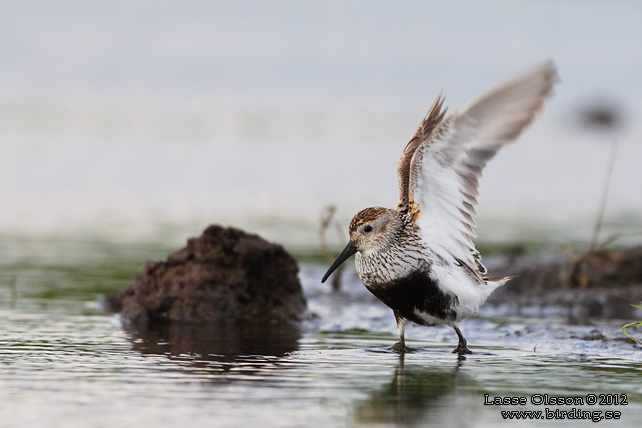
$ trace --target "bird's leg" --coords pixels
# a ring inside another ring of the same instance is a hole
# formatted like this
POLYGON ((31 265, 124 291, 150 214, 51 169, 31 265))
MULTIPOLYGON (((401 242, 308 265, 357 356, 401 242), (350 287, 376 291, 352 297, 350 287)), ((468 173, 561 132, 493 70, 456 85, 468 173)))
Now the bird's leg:
POLYGON ((404 353, 408 351, 408 348, 406 348, 405 343, 404 331, 405 325, 406 320, 395 311, 394 312, 396 322, 398 327, 399 335, 400 340, 391 347, 391 349, 401 353, 404 353))
POLYGON ((461 355, 464 354, 472 354, 472 352, 468 349, 466 340, 458 327, 455 324, 454 329, 458 336, 459 340, 458 346, 453 351, 453 353, 456 353, 461 355))

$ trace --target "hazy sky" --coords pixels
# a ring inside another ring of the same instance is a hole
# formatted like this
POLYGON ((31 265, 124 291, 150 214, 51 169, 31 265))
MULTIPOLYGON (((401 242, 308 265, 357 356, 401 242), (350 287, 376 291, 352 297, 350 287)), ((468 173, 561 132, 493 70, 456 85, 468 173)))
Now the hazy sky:
POLYGON ((244 224, 276 219, 287 224, 316 224, 318 211, 334 202, 345 219, 366 205, 394 205, 397 193, 394 165, 406 141, 440 90, 444 89, 451 110, 515 72, 552 57, 559 66, 561 81, 542 115, 519 143, 491 162, 483 182, 480 215, 489 219, 500 216, 574 224, 574 217, 591 218, 602 185, 609 142, 617 135, 620 145, 610 208, 616 216, 642 211, 641 132, 638 118, 642 112, 641 2, 511 1, 424 2, 350 1, 308 2, 112 1, 0 2, 0 196, 7 206, 0 214, 0 230, 73 228, 80 226, 205 223, 219 221, 244 224), (579 130, 575 114, 586 103, 595 101, 615 104, 629 118, 616 134, 597 134, 579 130))

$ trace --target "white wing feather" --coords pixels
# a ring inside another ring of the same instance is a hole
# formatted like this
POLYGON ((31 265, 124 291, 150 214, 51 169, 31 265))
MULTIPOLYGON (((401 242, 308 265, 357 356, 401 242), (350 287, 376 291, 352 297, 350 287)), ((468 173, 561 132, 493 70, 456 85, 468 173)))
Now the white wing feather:
POLYGON ((532 120, 550 91, 556 76, 555 66, 551 63, 546 64, 508 81, 477 98, 444 120, 414 152, 410 163, 409 194, 411 200, 420 210, 415 219, 420 234, 436 254, 448 260, 454 259, 466 265, 472 273, 481 280, 481 274, 486 273, 472 240, 476 235, 474 231, 479 178, 486 164, 502 146, 517 137, 532 120))

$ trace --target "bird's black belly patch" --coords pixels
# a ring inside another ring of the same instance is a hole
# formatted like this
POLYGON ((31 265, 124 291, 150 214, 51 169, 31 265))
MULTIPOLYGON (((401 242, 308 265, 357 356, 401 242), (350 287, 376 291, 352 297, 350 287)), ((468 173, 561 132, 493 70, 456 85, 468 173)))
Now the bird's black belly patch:
POLYGON ((368 288, 374 295, 404 318, 421 325, 430 325, 416 314, 416 310, 445 321, 452 321, 456 319, 457 314, 454 308, 458 303, 457 297, 441 290, 426 272, 416 271, 407 276, 391 282, 368 288))

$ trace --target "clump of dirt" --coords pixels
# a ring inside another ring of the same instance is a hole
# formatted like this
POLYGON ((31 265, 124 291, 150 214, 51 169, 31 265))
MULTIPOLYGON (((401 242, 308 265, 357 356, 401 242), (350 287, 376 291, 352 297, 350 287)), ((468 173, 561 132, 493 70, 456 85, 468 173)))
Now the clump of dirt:
POLYGON ((568 280, 568 285, 574 287, 591 287, 609 285, 613 285, 642 284, 642 248, 635 248, 616 252, 602 251, 595 251, 584 253, 572 260, 568 280))
POLYGON ((186 246, 169 255, 166 261, 147 262, 143 272, 138 274, 130 286, 107 298, 107 305, 130 321, 138 323, 161 319, 194 323, 202 323, 222 321, 267 322, 301 321, 306 310, 306 303, 298 277, 298 263, 282 246, 271 243, 258 236, 235 229, 214 225, 207 228, 200 237, 189 239, 186 246))
POLYGON ((602 318, 634 319, 637 311, 632 305, 642 301, 642 247, 612 252, 598 251, 584 253, 578 256, 561 255, 554 260, 541 261, 530 259, 526 256, 508 257, 494 268, 492 272, 514 277, 507 284, 496 291, 488 300, 489 305, 505 305, 515 307, 518 313, 522 313, 524 308, 534 309, 542 314, 554 312, 581 319, 602 318))

